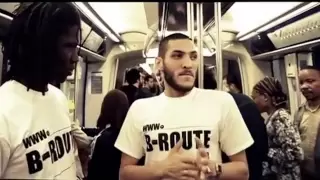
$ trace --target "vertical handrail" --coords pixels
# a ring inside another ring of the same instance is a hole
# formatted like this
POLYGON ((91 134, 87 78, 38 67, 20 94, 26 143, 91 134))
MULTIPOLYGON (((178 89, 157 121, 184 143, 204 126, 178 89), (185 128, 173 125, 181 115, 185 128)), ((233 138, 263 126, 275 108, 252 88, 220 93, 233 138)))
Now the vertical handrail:
POLYGON ((203 50, 203 33, 204 35, 203 28, 203 5, 202 3, 198 3, 196 4, 197 12, 197 17, 196 15, 197 23, 197 44, 199 56, 199 60, 198 75, 198 86, 199 88, 203 88, 203 81, 204 67, 203 50))
POLYGON ((190 37, 192 40, 193 42, 194 40, 194 6, 193 2, 187 2, 187 14, 188 30, 190 37))
POLYGON ((215 24, 215 28, 216 32, 215 36, 216 52, 216 56, 217 74, 217 79, 218 89, 221 90, 222 90, 223 84, 223 80, 222 82, 223 76, 223 63, 221 43, 222 39, 221 38, 221 3, 219 2, 215 2, 214 6, 215 24))

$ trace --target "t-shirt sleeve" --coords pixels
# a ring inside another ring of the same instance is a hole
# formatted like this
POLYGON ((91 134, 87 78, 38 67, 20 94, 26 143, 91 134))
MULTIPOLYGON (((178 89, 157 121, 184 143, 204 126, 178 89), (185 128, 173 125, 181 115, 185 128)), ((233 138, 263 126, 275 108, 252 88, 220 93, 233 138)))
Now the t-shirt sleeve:
POLYGON ((131 105, 126 117, 119 134, 115 143, 115 147, 121 151, 121 152, 126 154, 134 158, 139 159, 144 155, 144 151, 143 146, 144 137, 141 129, 139 129, 137 120, 135 114, 139 115, 139 109, 137 101, 131 105))
POLYGON ((89 137, 85 132, 83 132, 79 124, 79 121, 76 119, 75 121, 71 121, 71 131, 72 135, 76 142, 79 149, 85 149, 90 148, 90 145, 93 139, 94 138, 89 137))
POLYGON ((9 142, 9 136, 8 127, 6 122, 3 116, 0 113, 0 179, 4 174, 9 161, 11 150, 9 142))
POLYGON ((227 154, 229 156, 235 155, 236 154, 246 149, 252 145, 254 141, 253 140, 248 129, 234 100, 231 95, 227 94, 225 98, 224 97, 223 110, 223 117, 220 122, 220 130, 219 137, 221 148, 221 150, 227 154))

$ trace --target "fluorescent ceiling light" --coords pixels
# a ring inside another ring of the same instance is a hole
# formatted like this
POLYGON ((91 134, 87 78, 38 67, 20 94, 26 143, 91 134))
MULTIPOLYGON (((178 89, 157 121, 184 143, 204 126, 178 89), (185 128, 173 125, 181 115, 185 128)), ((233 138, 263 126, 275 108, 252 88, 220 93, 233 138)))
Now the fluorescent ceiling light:
POLYGON ((102 23, 82 2, 75 2, 76 6, 82 11, 83 11, 84 14, 87 15, 88 18, 95 24, 104 32, 114 41, 116 42, 120 42, 120 40, 103 24, 102 23))
POLYGON ((239 41, 243 41, 259 34, 256 32, 252 32, 240 38, 239 41))
POLYGON ((13 20, 13 18, 5 14, 1 13, 0 12, 0 16, 8 20, 13 20))
MULTIPOLYGON (((158 48, 152 48, 154 49, 149 49, 147 53, 146 54, 147 58, 154 58, 158 56, 158 48)), ((203 56, 209 57, 213 55, 213 52, 209 52, 211 51, 206 48, 203 48, 203 56)))
MULTIPOLYGON (((99 15, 112 29, 118 33, 121 33, 134 30, 135 31, 139 31, 144 32, 148 30, 148 24, 145 9, 145 3, 141 2, 89 2, 90 5, 99 15)), ((158 14, 156 13, 147 14, 152 18, 155 14, 157 16, 153 18, 158 18, 158 14)), ((158 3, 153 3, 156 4, 158 3)))
POLYGON ((277 25, 286 21, 300 14, 317 5, 319 5, 319 2, 310 2, 310 3, 290 13, 284 16, 283 16, 275 21, 272 22, 261 28, 256 31, 258 32, 262 32, 276 26, 277 25))
MULTIPOLYGON (((302 13, 319 4, 318 2, 312 2, 308 4, 280 18, 260 28, 255 32, 250 33, 240 38, 239 41, 242 41, 250 38, 256 35, 261 32, 265 31, 282 23, 302 13)), ((238 37, 242 36, 241 35, 240 32, 237 36, 238 37)), ((283 13, 285 13, 284 11, 283 13)), ((242 34, 243 36, 243 33, 242 34)))
POLYGON ((236 28, 239 32, 238 37, 240 37, 271 20, 290 10, 304 2, 236 2, 229 10, 227 13, 230 13, 232 17, 232 20, 236 28))

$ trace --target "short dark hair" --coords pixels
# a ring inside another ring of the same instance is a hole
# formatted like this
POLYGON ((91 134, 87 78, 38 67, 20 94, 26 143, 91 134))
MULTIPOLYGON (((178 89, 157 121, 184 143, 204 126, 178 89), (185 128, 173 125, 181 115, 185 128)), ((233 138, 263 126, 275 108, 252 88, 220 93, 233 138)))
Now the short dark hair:
POLYGON ((192 41, 192 39, 188 36, 181 33, 176 33, 172 34, 168 36, 167 36, 160 40, 159 45, 158 52, 158 56, 164 58, 167 50, 169 41, 174 40, 176 40, 187 39, 192 41))
POLYGON ((137 82, 140 78, 140 72, 139 70, 135 68, 131 68, 127 73, 126 75, 126 79, 128 83, 128 84, 132 85, 137 82))
POLYGON ((301 70, 315 70, 320 72, 320 68, 315 66, 307 65, 309 66, 305 66, 300 69, 301 70))
POLYGON ((233 84, 235 85, 238 90, 242 93, 242 86, 241 81, 238 76, 237 76, 233 74, 229 73, 223 77, 224 80, 225 78, 228 85, 233 84))
POLYGON ((2 48, 3 54, 3 62, 9 64, 9 70, 6 79, 24 80, 28 90, 32 85, 37 87, 45 85, 43 92, 46 91, 47 84, 54 80, 53 71, 54 65, 58 57, 57 48, 58 38, 65 33, 67 33, 67 29, 75 25, 79 26, 79 30, 81 34, 81 20, 79 12, 75 6, 71 3, 63 2, 64 3, 48 2, 34 2, 27 5, 22 3, 20 7, 15 11, 16 15, 11 23, 8 33, 5 37, 2 48))
POLYGON ((144 79, 146 82, 150 80, 148 79, 152 79, 153 77, 151 75, 147 74, 144 79))

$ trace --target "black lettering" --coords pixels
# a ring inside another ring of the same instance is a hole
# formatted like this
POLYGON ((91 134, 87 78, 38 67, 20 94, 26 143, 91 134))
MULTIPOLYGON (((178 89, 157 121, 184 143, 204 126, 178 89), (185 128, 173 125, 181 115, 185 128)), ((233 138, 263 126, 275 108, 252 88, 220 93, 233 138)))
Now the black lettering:
POLYGON ((152 124, 154 130, 159 130, 160 128, 160 123, 156 123, 158 124, 152 124))
POLYGON ((210 147, 209 143, 210 141, 210 137, 211 131, 205 130, 204 133, 204 144, 205 148, 209 148, 210 147))
POLYGON ((154 130, 153 129, 152 123, 151 126, 149 123, 147 126, 147 130, 150 131, 154 130))
POLYGON ((182 136, 183 142, 182 147, 187 150, 191 149, 192 145, 192 131, 184 131, 182 132, 182 136))
POLYGON ((34 150, 35 151, 32 151, 26 154, 26 157, 28 166, 29 174, 33 174, 42 170, 43 169, 43 165, 41 159, 40 159, 41 157, 40 153, 38 151, 34 150))
POLYGON ((56 136, 55 139, 55 141, 57 149, 58 158, 61 159, 63 156, 65 152, 64 151, 63 141, 60 136, 56 136))
POLYGON ((61 136, 63 136, 64 146, 65 144, 66 153, 69 153, 71 149, 70 136, 70 134, 68 133, 66 133, 61 136))
POLYGON ((153 147, 151 143, 151 137, 149 135, 145 135, 145 138, 147 146, 146 151, 148 152, 153 151, 153 147))
POLYGON ((175 145, 180 139, 181 138, 179 133, 177 132, 172 132, 170 135, 170 144, 172 149, 175 145))
POLYGON ((56 150, 55 146, 55 142, 52 140, 51 139, 48 143, 50 152, 51 160, 52 158, 52 163, 56 162, 58 159, 56 150))
POLYGON ((31 145, 32 147, 32 144, 28 136, 27 138, 23 139, 23 143, 26 149, 30 147, 31 145))
POLYGON ((143 126, 143 132, 146 132, 147 130, 147 125, 143 126))
POLYGON ((47 136, 45 130, 40 130, 42 131, 37 132, 37 136, 39 137, 41 141, 47 138, 47 136))
POLYGON ((201 134, 204 132, 200 130, 196 130, 192 132, 194 133, 192 134, 195 134, 200 140, 201 138, 201 134))
POLYGON ((160 151, 169 151, 168 135, 169 134, 163 133, 159 133, 158 136, 159 147, 160 151))
POLYGON ((40 130, 42 131, 37 132, 34 134, 33 134, 30 136, 24 139, 23 138, 23 143, 26 149, 27 148, 28 148, 33 145, 38 143, 43 140, 47 138, 47 134, 46 134, 45 130, 40 130))
POLYGON ((37 133, 35 134, 34 134, 29 137, 31 140, 33 144, 35 144, 39 142, 39 140, 38 133, 37 133))

